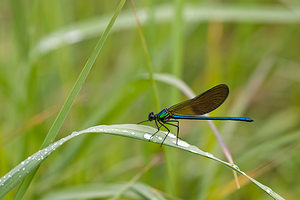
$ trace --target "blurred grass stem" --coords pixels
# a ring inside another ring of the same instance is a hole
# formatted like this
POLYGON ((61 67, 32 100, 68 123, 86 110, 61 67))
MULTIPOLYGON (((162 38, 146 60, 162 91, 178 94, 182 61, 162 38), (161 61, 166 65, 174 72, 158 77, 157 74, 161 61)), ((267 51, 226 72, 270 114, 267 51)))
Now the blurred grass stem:
POLYGON ((156 107, 156 109, 157 113, 160 109, 160 105, 158 95, 157 87, 155 81, 153 77, 153 70, 149 53, 146 42, 140 22, 138 16, 134 2, 134 0, 130 0, 132 8, 134 12, 136 21, 138 28, 139 35, 142 43, 143 48, 146 61, 146 64, 148 71, 150 77, 149 78, 152 88, 153 96, 156 107))
MULTIPOLYGON (((104 32, 101 36, 95 48, 90 57, 86 63, 79 76, 74 86, 66 100, 61 109, 44 140, 43 144, 41 145, 40 150, 52 143, 57 135, 62 125, 70 110, 72 105, 87 77, 94 63, 102 48, 117 17, 119 13, 126 1, 127 0, 121 0, 114 14, 108 24, 104 32)), ((22 183, 19 188, 15 197, 16 200, 22 199, 39 167, 37 167, 22 183)))

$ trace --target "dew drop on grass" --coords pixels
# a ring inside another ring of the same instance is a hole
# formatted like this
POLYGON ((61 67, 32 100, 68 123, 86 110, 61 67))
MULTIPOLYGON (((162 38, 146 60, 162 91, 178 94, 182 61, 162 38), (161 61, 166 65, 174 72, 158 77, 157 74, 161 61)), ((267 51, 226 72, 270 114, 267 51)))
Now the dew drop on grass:
POLYGON ((240 172, 242 175, 246 175, 246 173, 242 171, 240 172))
POLYGON ((87 132, 97 132, 97 127, 91 127, 85 130, 87 132))
POLYGON ((167 135, 172 138, 176 138, 176 136, 174 134, 170 133, 167 135))
POLYGON ((268 187, 265 187, 265 189, 267 193, 271 193, 272 191, 272 189, 268 187))
POLYGON ((240 171, 239 167, 237 165, 233 164, 230 165, 237 170, 239 170, 240 171))
POLYGON ((210 158, 213 158, 214 157, 213 154, 212 154, 208 152, 206 152, 205 155, 210 158))
POLYGON ((70 135, 75 136, 79 133, 77 131, 73 131, 75 132, 71 132, 73 133, 70 135))
POLYGON ((192 149, 188 150, 194 153, 200 153, 196 150, 192 149))
POLYGON ((121 132, 125 133, 129 133, 129 131, 127 130, 121 130, 121 132))
MULTIPOLYGON (((187 142, 180 140, 178 140, 178 145, 184 147, 188 147, 191 145, 187 143, 187 142)), ((175 142, 176 144, 176 139, 175 142)))
POLYGON ((144 133, 144 138, 147 139, 151 139, 151 135, 146 133, 145 135, 144 133))

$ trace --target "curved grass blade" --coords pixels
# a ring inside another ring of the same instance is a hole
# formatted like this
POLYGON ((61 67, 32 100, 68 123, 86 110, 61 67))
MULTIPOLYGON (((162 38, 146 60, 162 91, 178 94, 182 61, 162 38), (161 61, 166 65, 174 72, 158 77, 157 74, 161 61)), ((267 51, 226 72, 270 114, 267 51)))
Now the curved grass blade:
MULTIPOLYGON (((2 197, 14 187, 21 181, 31 172, 37 167, 50 155, 59 147, 69 140, 80 135, 87 133, 104 133, 128 137, 146 141, 150 141, 151 133, 155 133, 156 129, 152 127, 142 125, 128 124, 123 124, 121 125, 101 125, 89 128, 78 132, 74 132, 68 136, 54 143, 32 155, 22 162, 0 179, 0 198, 2 197)), ((191 145, 184 141, 178 138, 178 145, 176 145, 176 136, 169 132, 169 137, 165 140, 164 145, 170 146, 179 149, 187 151, 210 159, 222 164, 239 173, 245 176, 249 179, 256 185, 273 198, 277 200, 283 200, 283 198, 268 187, 260 183, 254 179, 245 174, 245 172, 241 171, 237 165, 231 164, 215 157, 215 156, 210 153, 202 151, 198 147, 191 145)), ((159 131, 151 140, 151 142, 161 144, 164 137, 167 132, 159 131)))
MULTIPOLYGON (((63 188, 47 194, 40 200, 59 200, 82 199, 96 199, 101 198, 101 199, 105 198, 106 199, 113 196, 117 193, 124 188, 127 183, 118 183, 110 184, 103 183, 99 184, 88 184, 63 188)), ((135 183, 121 196, 130 199, 148 199, 163 200, 167 200, 161 193, 158 189, 155 189, 143 183, 135 183)))
MULTIPOLYGON (((204 6, 201 3, 197 5, 186 4, 183 9, 182 13, 184 21, 189 23, 194 22, 200 22, 215 21, 233 23, 248 23, 275 24, 279 23, 286 24, 296 24, 300 22, 299 14, 299 8, 296 8, 294 13, 284 7, 271 6, 244 7, 235 5, 223 6, 204 6)), ((61 29, 57 29, 55 32, 51 33, 40 40, 31 53, 31 59, 34 61, 41 56, 64 46, 80 42, 97 36, 99 32, 103 31, 105 29, 105 25, 110 16, 104 15, 102 16, 72 24, 68 27, 65 27, 61 29)), ((157 23, 162 24, 169 23, 174 17, 176 13, 174 13, 174 7, 170 4, 165 4, 154 7, 153 17, 147 11, 147 8, 139 10, 137 14, 140 18, 141 24, 145 24, 151 17, 155 18, 157 23)), ((136 22, 131 10, 121 13, 120 18, 114 27, 114 31, 126 30, 129 29, 136 28, 136 22)))
POLYGON ((159 99, 158 96, 158 92, 157 87, 155 81, 153 77, 153 68, 151 63, 150 54, 147 45, 145 37, 141 25, 137 12, 134 1, 132 0, 130 0, 133 11, 135 15, 136 20, 140 38, 142 43, 144 53, 146 62, 147 69, 150 77, 150 80, 152 89, 152 93, 156 107, 156 111, 158 111, 160 107, 159 99))
MULTIPOLYGON (((110 20, 106 28, 100 38, 95 48, 90 57, 83 68, 74 85, 70 93, 62 107, 60 111, 45 138, 41 147, 42 148, 46 147, 52 142, 53 142, 58 132, 69 112, 73 103, 75 100, 91 69, 104 44, 115 21, 119 13, 126 1, 127 0, 121 0, 116 10, 110 20)), ((29 177, 22 183, 17 192, 15 199, 22 199, 30 184, 38 168, 38 166, 29 177)))

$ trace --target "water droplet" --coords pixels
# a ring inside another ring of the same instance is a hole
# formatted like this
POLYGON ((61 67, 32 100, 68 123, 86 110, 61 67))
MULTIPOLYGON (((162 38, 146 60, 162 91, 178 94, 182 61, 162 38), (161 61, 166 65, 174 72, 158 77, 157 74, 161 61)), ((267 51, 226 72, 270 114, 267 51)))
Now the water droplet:
POLYGON ((271 193, 272 191, 272 189, 268 187, 265 188, 265 189, 267 193, 271 193))
POLYGON ((213 158, 214 157, 213 154, 212 154, 208 152, 206 152, 205 155, 210 158, 213 158))
POLYGON ((199 153, 197 150, 191 149, 189 150, 194 153, 199 153))
POLYGON ((231 166, 237 170, 240 170, 238 166, 234 164, 231 164, 231 166))
POLYGON ((144 138, 147 139, 151 139, 151 135, 149 134, 144 134, 144 138))
POLYGON ((174 134, 170 133, 167 135, 172 138, 176 138, 176 136, 174 134))
MULTIPOLYGON (((188 147, 191 145, 186 142, 181 140, 178 140, 178 144, 179 146, 188 147)), ((175 142, 176 144, 176 141, 175 142)))

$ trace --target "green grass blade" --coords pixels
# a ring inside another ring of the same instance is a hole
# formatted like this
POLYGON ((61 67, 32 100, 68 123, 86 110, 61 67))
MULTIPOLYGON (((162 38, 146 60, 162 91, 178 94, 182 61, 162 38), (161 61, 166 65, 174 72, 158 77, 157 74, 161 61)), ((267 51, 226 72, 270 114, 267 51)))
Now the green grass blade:
MULTIPOLYGON (((172 21, 172 33, 171 37, 172 53, 172 63, 168 70, 173 76, 180 78, 183 73, 183 58, 184 30, 183 16, 184 0, 173 0, 174 8, 174 17, 172 21)), ((166 148, 166 165, 168 172, 168 176, 165 177, 165 182, 168 182, 172 184, 167 184, 167 192, 175 196, 179 195, 180 180, 179 171, 181 170, 178 167, 174 168, 174 165, 179 165, 180 161, 178 157, 176 152, 170 151, 166 148)), ((174 87, 170 89, 170 94, 168 100, 170 104, 173 102, 178 102, 180 92, 174 87)))
MULTIPOLYGON (((211 5, 203 6, 202 3, 198 5, 185 4, 183 12, 183 20, 187 23, 197 23, 211 21, 216 21, 228 23, 239 23, 280 24, 296 24, 300 23, 300 19, 298 13, 300 13, 299 8, 295 8, 294 13, 284 7, 274 6, 255 6, 249 7, 232 5, 216 6, 211 5)), ((94 19, 90 19, 85 21, 76 23, 58 30, 42 38, 31 53, 31 59, 35 60, 40 56, 67 45, 77 43, 81 41, 96 37, 99 32, 105 30, 105 24, 108 18, 107 14, 94 19)), ((157 19, 157 23, 163 24, 170 23, 174 18, 175 14, 173 6, 169 4, 155 6, 153 14, 155 19, 157 19)), ((113 30, 116 31, 131 29, 136 27, 136 19, 132 15, 132 11, 130 10, 122 13, 115 25, 113 30)), ((140 19, 142 25, 149 20, 150 17, 146 9, 140 9, 137 13, 140 19)))
MULTIPOLYGON (((175 12, 172 27, 173 32, 172 37, 173 55, 173 59, 171 70, 172 75, 179 78, 182 76, 183 68, 183 61, 184 31, 184 20, 183 15, 184 1, 182 0, 176 0, 174 8, 175 12)), ((177 101, 179 96, 179 92, 174 87, 171 94, 171 98, 173 101, 177 101)))
MULTIPOLYGON (((105 184, 92 184, 78 185, 57 190, 49 193, 44 196, 41 200, 61 200, 80 199, 78 198, 85 199, 91 199, 108 198, 113 196, 123 188, 127 183, 119 183, 109 184, 103 183, 105 184)), ((146 199, 167 200, 163 196, 158 189, 154 189, 147 185, 142 183, 135 183, 121 196, 130 199, 146 199)))
MULTIPOLYGON (((66 117, 70 110, 72 105, 88 75, 94 63, 102 48, 117 17, 126 0, 121 0, 114 14, 110 20, 104 32, 100 38, 95 48, 90 57, 86 63, 80 74, 78 78, 67 99, 61 109, 49 131, 41 147, 42 148, 46 147, 47 146, 52 142, 53 142, 66 117)), ((22 199, 32 180, 37 170, 37 169, 33 171, 33 172, 21 185, 16 195, 15 199, 22 199)))
POLYGON ((157 87, 155 81, 153 77, 153 68, 151 63, 150 54, 147 45, 145 37, 142 29, 141 24, 139 20, 135 5, 133 0, 130 1, 134 12, 138 28, 139 35, 141 40, 145 57, 147 69, 150 77, 149 79, 152 87, 152 91, 154 100, 156 107, 156 111, 159 111, 160 107, 159 99, 158 96, 158 92, 157 87))
MULTIPOLYGON (((154 133, 157 129, 148 126, 131 124, 122 124, 118 125, 101 125, 88 128, 84 130, 78 132, 74 132, 68 136, 54 143, 32 155, 22 162, 0 179, 0 198, 2 197, 37 167, 50 155, 59 147, 71 139, 80 135, 88 133, 105 133, 113 135, 123 136, 136 139, 147 141, 151 138, 151 133, 154 133)), ((176 136, 170 132, 164 143, 164 145, 172 147, 193 153, 200 156, 208 158, 226 166, 231 169, 247 177, 256 185, 273 198, 277 200, 283 200, 283 198, 268 187, 260 183, 254 179, 248 176, 245 172, 241 171, 237 165, 231 164, 220 159, 216 157, 210 153, 202 151, 198 147, 191 145, 184 141, 178 138, 178 145, 176 145, 176 136)), ((167 133, 168 132, 160 131, 151 139, 151 143, 152 142, 160 144, 167 133)), ((106 150, 103 148, 102 152, 106 150)), ((98 150, 101 152, 101 149, 98 150)))
POLYGON ((50 129, 43 143, 42 148, 49 145, 54 139, 56 136, 60 128, 70 109, 83 84, 87 77, 89 72, 93 65, 102 48, 117 17, 121 8, 122 8, 126 0, 121 0, 119 5, 118 7, 101 37, 98 42, 92 54, 85 65, 76 82, 71 92, 63 106, 54 123, 50 129))

